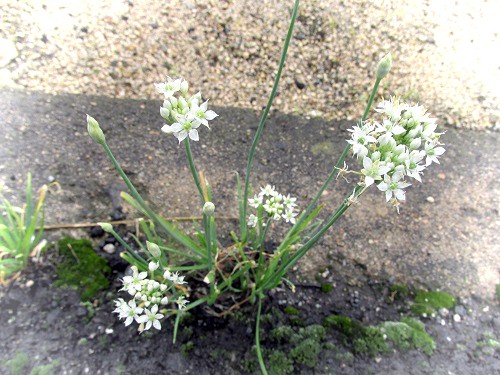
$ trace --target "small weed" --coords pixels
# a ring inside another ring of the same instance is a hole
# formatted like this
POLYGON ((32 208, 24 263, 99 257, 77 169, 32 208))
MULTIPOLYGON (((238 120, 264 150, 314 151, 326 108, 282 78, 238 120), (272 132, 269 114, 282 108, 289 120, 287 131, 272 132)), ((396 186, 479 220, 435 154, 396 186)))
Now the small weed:
POLYGON ((390 298, 391 302, 397 300, 402 300, 408 297, 409 291, 408 292, 408 287, 403 285, 393 284, 395 285, 390 286, 389 290, 390 294, 390 298))
POLYGON ((191 341, 189 341, 187 342, 181 346, 181 354, 184 358, 188 358, 190 354, 194 348, 194 343, 191 341))

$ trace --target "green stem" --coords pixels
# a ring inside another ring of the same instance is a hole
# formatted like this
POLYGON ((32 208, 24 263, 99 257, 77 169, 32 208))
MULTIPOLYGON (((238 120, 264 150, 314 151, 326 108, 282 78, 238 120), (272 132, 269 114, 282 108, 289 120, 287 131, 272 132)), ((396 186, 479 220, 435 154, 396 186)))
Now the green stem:
MULTIPOLYGON (((345 148, 340 157, 327 178, 325 182, 313 200, 309 205, 305 212, 305 214, 301 215, 298 221, 293 227, 289 233, 294 233, 296 229, 302 224, 303 220, 308 216, 326 189, 329 185, 331 181, 339 172, 339 170, 347 155, 351 147, 352 146, 348 143, 345 148)), ((370 110, 380 82, 382 80, 377 78, 368 101, 363 115, 360 122, 364 122, 370 110)))
POLYGON ((137 191, 123 170, 111 151, 108 145, 104 142, 102 145, 106 153, 128 188, 131 193, 133 197, 141 207, 146 214, 153 220, 162 227, 163 230, 179 243, 190 249, 195 250, 193 242, 185 236, 181 235, 174 230, 170 225, 170 224, 161 218, 153 211, 149 207, 137 191))
POLYGON ((260 323, 261 313, 262 301, 262 297, 259 297, 258 306, 258 310, 256 320, 255 336, 257 355, 260 367, 261 370, 264 375, 268 375, 268 373, 263 360, 260 344, 260 323))
POLYGON ((198 173, 195 166, 191 150, 190 143, 189 139, 187 137, 184 141, 186 150, 186 154, 189 162, 189 166, 194 180, 198 189, 202 202, 202 206, 205 202, 205 199, 201 185, 201 184, 198 173))
MULTIPOLYGON (((322 236, 344 213, 351 205, 346 199, 352 195, 350 194, 343 202, 322 228, 312 237, 284 264, 266 281, 259 287, 258 292, 271 288, 280 280, 282 276, 286 274, 289 270, 311 247, 315 245, 322 236)), ((356 198, 364 192, 366 188, 358 185, 353 193, 356 198)))
MULTIPOLYGON (((295 3, 292 14, 290 24, 282 52, 278 70, 273 86, 268 102, 264 111, 250 149, 247 165, 243 201, 243 213, 242 217, 246 220, 247 205, 250 177, 252 166, 255 150, 262 132, 271 106, 275 96, 286 57, 289 44, 291 38, 295 20, 298 10, 299 0, 296 0, 295 3)), ((247 233, 247 226, 244 226, 242 236, 243 242, 246 241, 247 233)))

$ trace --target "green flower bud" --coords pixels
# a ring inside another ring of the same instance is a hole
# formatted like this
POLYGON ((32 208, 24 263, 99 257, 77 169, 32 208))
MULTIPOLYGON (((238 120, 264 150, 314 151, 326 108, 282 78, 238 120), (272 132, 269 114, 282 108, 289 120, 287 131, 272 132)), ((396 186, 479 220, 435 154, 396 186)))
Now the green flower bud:
POLYGON ((106 223, 101 222, 97 223, 105 232, 110 233, 113 231, 113 228, 111 224, 107 223, 106 223))
POLYGON ((97 121, 92 117, 87 114, 87 129, 89 134, 94 141, 102 145, 106 143, 104 134, 97 121))
POLYGON ((185 96, 188 90, 188 83, 187 81, 183 81, 181 84, 180 89, 181 93, 185 96))
POLYGON ((390 71, 392 63, 392 57, 390 53, 388 53, 381 59, 378 65, 377 72, 377 79, 381 80, 382 79, 387 76, 390 71))
POLYGON ((172 107, 173 108, 177 108, 178 104, 178 102, 177 97, 176 99, 173 95, 171 98, 170 96, 170 100, 172 107))
POLYGON ((188 104, 186 100, 182 97, 180 97, 178 101, 180 103, 178 103, 180 108, 183 109, 187 108, 188 106, 188 104))
POLYGON ((207 215, 208 216, 213 216, 215 209, 215 205, 211 202, 206 202, 204 205, 203 209, 203 213, 207 215))
POLYGON ((160 110, 160 114, 164 119, 168 119, 169 115, 169 109, 167 108, 161 107, 160 110))
POLYGON ((151 255, 155 258, 160 258, 161 256, 161 251, 158 245, 150 242, 148 241, 146 241, 147 248, 151 255))
POLYGON ((172 108, 172 105, 170 101, 168 100, 164 100, 163 105, 163 107, 169 110, 173 109, 172 108))

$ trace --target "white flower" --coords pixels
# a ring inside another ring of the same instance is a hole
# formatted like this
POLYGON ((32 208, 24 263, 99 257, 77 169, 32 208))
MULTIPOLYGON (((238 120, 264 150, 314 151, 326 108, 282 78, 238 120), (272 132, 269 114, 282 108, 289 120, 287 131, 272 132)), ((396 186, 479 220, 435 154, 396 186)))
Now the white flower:
POLYGON ((297 214, 290 210, 288 211, 286 211, 285 214, 282 215, 283 218, 287 223, 290 222, 293 224, 295 224, 296 220, 295 221, 295 216, 297 216, 297 214))
POLYGON ((255 215, 251 214, 248 219, 247 224, 248 225, 252 227, 255 227, 257 225, 258 219, 255 215))
POLYGON ((164 275, 164 277, 172 282, 177 285, 179 285, 186 284, 186 282, 184 280, 185 276, 181 276, 177 273, 179 272, 169 273, 171 272, 167 270, 164 275))
POLYGON ((289 194, 288 196, 284 197, 283 198, 283 203, 288 209, 292 209, 298 205, 294 202, 296 202, 297 198, 292 197, 291 198, 289 194))
POLYGON ((198 141, 199 139, 198 131, 196 129, 202 124, 196 120, 188 120, 185 116, 181 116, 177 118, 177 122, 171 125, 164 125, 161 130, 168 134, 173 134, 178 139, 179 143, 188 137, 194 141, 198 141))
POLYGON ((402 111, 406 109, 408 105, 404 103, 400 103, 398 99, 391 97, 390 101, 386 100, 379 103, 377 108, 375 110, 380 113, 383 113, 390 117, 392 120, 397 121, 401 119, 401 115, 402 111))
POLYGON ((395 199, 400 201, 405 200, 405 193, 403 189, 411 185, 411 184, 401 181, 403 174, 399 172, 395 172, 391 178, 387 173, 384 177, 384 181, 377 184, 377 188, 382 191, 385 191, 386 195, 386 201, 389 202, 394 194, 395 199))
POLYGON ((139 323, 140 314, 143 312, 143 308, 139 307, 136 306, 136 304, 135 300, 130 300, 128 303, 126 311, 124 308, 124 314, 126 314, 126 319, 124 323, 126 327, 127 326, 130 325, 133 321, 134 320, 139 323))
POLYGON ((132 266, 131 268, 133 272, 134 273, 130 276, 125 276, 123 279, 123 290, 128 290, 128 291, 131 295, 135 294, 135 291, 141 291, 142 287, 144 284, 147 277, 147 272, 143 272, 139 273, 137 268, 136 266, 132 266))
POLYGON ((278 194, 275 189, 275 187, 268 184, 263 189, 261 186, 261 191, 259 194, 261 197, 265 195, 268 196, 274 196, 278 194))
POLYGON ((255 195, 254 198, 251 198, 247 201, 249 201, 249 205, 252 207, 257 208, 261 205, 263 200, 263 196, 261 195, 255 195))
POLYGON ((218 116, 213 110, 207 110, 208 105, 208 101, 206 101, 199 106, 194 101, 191 105, 191 108, 187 115, 188 118, 198 121, 209 128, 208 121, 213 119, 218 116))
POLYGON ((365 177, 365 183, 366 187, 371 185, 377 180, 381 180, 383 175, 389 172, 390 168, 385 166, 381 166, 379 161, 373 162, 369 157, 364 157, 363 162, 364 169, 361 170, 361 172, 365 177))
POLYGON ((438 159, 437 157, 442 155, 445 151, 446 150, 442 147, 436 147, 436 143, 426 142, 424 146, 424 150, 426 157, 426 166, 428 166, 433 162, 439 164, 440 164, 438 159))
POLYGON ((158 304, 157 306, 156 304, 152 306, 151 310, 145 309, 144 310, 145 315, 140 316, 138 322, 141 323, 146 323, 144 330, 149 330, 152 326, 158 330, 161 330, 161 325, 159 319, 161 319, 165 316, 162 314, 157 314, 158 310, 158 304))
POLYGON ((425 153, 417 150, 413 150, 415 151, 410 152, 409 157, 405 160, 406 174, 411 177, 421 182, 422 182, 420 174, 426 167, 418 163, 424 158, 425 153))
POLYGON ((169 98, 173 96, 177 91, 180 91, 182 82, 181 78, 174 80, 167 76, 167 82, 161 83, 154 83, 155 86, 158 92, 159 93, 163 93, 165 97, 165 98, 169 98))
POLYGON ((367 124, 362 128, 357 125, 347 131, 352 132, 352 139, 346 141, 353 146, 353 154, 364 158, 368 153, 367 144, 376 142, 376 138, 368 134, 373 126, 367 124))
POLYGON ((396 122, 394 122, 388 119, 384 119, 382 123, 375 122, 376 128, 375 127, 375 132, 380 133, 386 133, 390 135, 399 135, 405 132, 405 128, 396 122))
POLYGON ((116 309, 112 312, 115 313, 119 314, 119 318, 121 318, 123 317, 125 308, 127 305, 123 298, 119 298, 119 299, 114 301, 116 309))
POLYGON ((179 310, 180 310, 184 309, 186 305, 189 301, 184 298, 186 297, 182 296, 179 296, 177 300, 175 301, 178 305, 179 310))

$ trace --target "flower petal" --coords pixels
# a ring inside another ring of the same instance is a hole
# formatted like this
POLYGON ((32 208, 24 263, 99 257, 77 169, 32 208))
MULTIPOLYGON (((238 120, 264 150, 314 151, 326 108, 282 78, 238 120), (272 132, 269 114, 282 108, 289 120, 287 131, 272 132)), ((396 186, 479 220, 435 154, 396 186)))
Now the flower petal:
POLYGON ((189 138, 190 138, 194 141, 199 141, 199 137, 198 132, 196 129, 191 129, 189 132, 189 138))
POLYGON ((218 117, 218 115, 212 110, 208 110, 205 114, 205 118, 208 120, 212 120, 216 117, 218 117))

